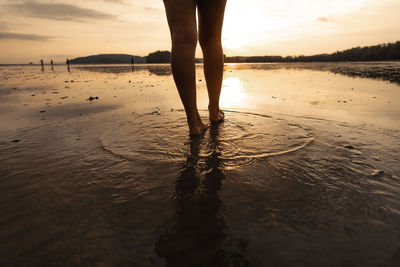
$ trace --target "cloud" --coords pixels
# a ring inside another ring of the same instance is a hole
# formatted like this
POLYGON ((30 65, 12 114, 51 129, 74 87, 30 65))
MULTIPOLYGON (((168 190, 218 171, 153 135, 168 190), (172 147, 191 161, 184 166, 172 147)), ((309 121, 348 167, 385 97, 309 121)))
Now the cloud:
POLYGON ((109 2, 122 4, 126 4, 124 0, 104 0, 104 2, 109 2))
MULTIPOLYGON (((96 2, 103 2, 115 4, 128 5, 130 5, 129 0, 91 0, 89 1, 96 2)), ((89 0, 85 0, 87 1, 89 0)))
POLYGON ((157 12, 161 10, 161 8, 158 8, 146 6, 147 7, 144 7, 145 10, 149 12, 157 12))
POLYGON ((90 9, 83 8, 73 5, 69 4, 45 3, 39 3, 31 1, 24 1, 26 2, 9 4, 5 5, 6 8, 14 14, 31 17, 48 19, 55 20, 80 21, 102 19, 116 19, 116 16, 98 11, 90 9))
POLYGON ((24 34, 16 33, 4 32, 0 32, 0 40, 11 39, 19 40, 38 41, 43 41, 53 38, 49 36, 48 36, 32 34, 24 34))
POLYGON ((324 17, 321 17, 317 18, 317 21, 320 22, 325 23, 330 21, 328 18, 324 17))

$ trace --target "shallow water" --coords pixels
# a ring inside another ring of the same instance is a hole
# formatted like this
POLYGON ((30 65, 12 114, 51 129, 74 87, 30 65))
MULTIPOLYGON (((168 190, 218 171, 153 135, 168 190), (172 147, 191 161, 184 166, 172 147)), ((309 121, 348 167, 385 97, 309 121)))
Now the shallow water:
MULTIPOLYGON (((284 154, 298 150, 310 144, 314 139, 311 130, 299 125, 287 121, 281 118, 274 118, 270 116, 247 113, 229 112, 229 118, 224 122, 224 126, 219 129, 218 141, 219 159, 225 168, 233 168, 252 163, 255 159, 284 154)), ((182 162, 188 154, 191 140, 181 142, 187 138, 186 123, 183 112, 172 112, 165 114, 156 113, 158 118, 154 118, 154 113, 133 116, 131 121, 121 121, 118 127, 111 127, 100 135, 100 139, 103 148, 112 153, 123 157, 128 160, 134 160, 138 158, 162 162, 182 162)), ((199 161, 206 161, 216 149, 208 144, 211 134, 207 130, 199 141, 200 150, 197 156, 199 161)))
MULTIPOLYGON (((2 129, 0 133, 0 230, 1 265, 56 266, 85 265, 128 266, 398 266, 400 262, 400 153, 399 113, 400 86, 387 82, 343 76, 327 72, 250 64, 226 66, 221 102, 226 114, 226 121, 219 125, 210 125, 201 138, 190 138, 187 134, 185 119, 168 66, 139 66, 133 71, 125 66, 82 66, 69 73, 57 65, 54 73, 29 66, 1 67, 0 104, 2 129), (91 96, 99 99, 86 100, 91 96)), ((207 96, 202 69, 198 66, 198 96, 201 116, 207 121, 207 96)))

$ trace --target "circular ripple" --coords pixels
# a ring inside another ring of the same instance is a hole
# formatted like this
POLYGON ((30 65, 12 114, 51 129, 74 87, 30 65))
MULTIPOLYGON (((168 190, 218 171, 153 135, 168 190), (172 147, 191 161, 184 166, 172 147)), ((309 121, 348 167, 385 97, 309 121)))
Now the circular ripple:
POLYGON ((256 114, 236 112, 227 112, 225 121, 218 125, 211 125, 202 137, 196 138, 189 138, 184 112, 173 112, 162 114, 156 112, 151 114, 139 115, 134 115, 131 121, 123 123, 102 133, 100 137, 103 147, 110 152, 130 160, 146 160, 167 162, 176 161, 204 161, 211 158, 218 160, 220 164, 230 168, 250 164, 257 158, 279 155, 295 151, 309 145, 315 138, 310 130, 300 125, 289 122, 283 119, 256 114))

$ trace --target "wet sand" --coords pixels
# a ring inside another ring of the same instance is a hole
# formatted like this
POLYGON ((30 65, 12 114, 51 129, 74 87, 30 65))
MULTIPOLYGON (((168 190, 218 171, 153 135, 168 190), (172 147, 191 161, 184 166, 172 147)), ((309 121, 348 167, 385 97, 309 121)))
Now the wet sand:
MULTIPOLYGON (((312 65, 296 68, 279 64, 226 65, 221 101, 227 120, 218 126, 210 126, 201 138, 189 138, 184 114, 167 65, 139 66, 133 71, 127 66, 74 66, 70 74, 62 66, 56 66, 54 74, 48 67, 43 73, 35 66, 0 66, 0 189, 1 266, 95 266, 399 266, 400 259, 400 86, 395 83, 332 73, 329 63, 316 70, 312 65)), ((198 97, 201 116, 207 121, 207 93, 201 65, 197 67, 198 97)))

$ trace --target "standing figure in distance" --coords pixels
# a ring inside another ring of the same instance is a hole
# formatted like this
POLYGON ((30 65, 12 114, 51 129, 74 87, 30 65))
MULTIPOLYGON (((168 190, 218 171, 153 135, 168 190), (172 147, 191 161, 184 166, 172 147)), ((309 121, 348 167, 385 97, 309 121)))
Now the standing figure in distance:
POLYGON ((134 59, 135 58, 131 57, 131 66, 133 72, 134 70, 134 59))
POLYGON ((170 30, 172 43, 171 66, 175 83, 186 112, 190 135, 199 135, 204 131, 205 127, 198 112, 196 97, 195 54, 198 38, 204 57, 204 71, 207 87, 209 99, 209 118, 211 123, 216 123, 221 122, 224 118, 224 114, 219 107, 219 101, 222 84, 224 61, 221 39, 221 35, 226 4, 226 0, 164 0, 165 9, 170 30), (196 9, 198 13, 199 32, 197 32, 196 9))
POLYGON ((40 60, 41 66, 42 73, 44 70, 44 64, 43 59, 40 60))
POLYGON ((67 58, 66 62, 68 70, 69 73, 70 71, 70 60, 67 58))
POLYGON ((51 66, 53 73, 54 71, 54 69, 53 60, 51 60, 51 66))

